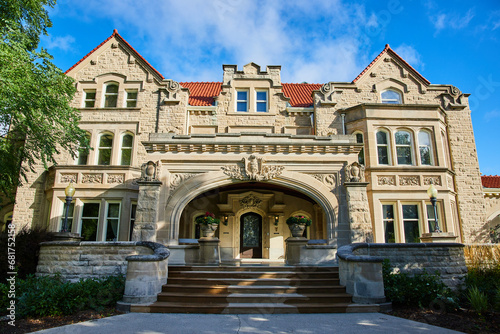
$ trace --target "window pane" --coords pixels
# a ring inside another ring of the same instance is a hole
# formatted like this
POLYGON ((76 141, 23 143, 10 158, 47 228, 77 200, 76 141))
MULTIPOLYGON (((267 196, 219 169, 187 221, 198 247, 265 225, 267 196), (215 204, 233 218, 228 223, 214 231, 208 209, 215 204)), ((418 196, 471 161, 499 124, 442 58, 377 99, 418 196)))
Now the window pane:
MULTIPOLYGON (((426 204, 428 221, 429 231, 431 233, 435 231, 435 227, 436 222, 434 209, 432 205, 430 204, 428 204, 427 206, 426 204)), ((438 215, 438 222, 439 220, 439 213, 438 215)))
POLYGON ((395 243, 395 237, 394 222, 392 221, 386 221, 385 223, 384 221, 385 237, 385 242, 388 243, 395 243))
POLYGON ((99 152, 98 165, 110 165, 111 155, 111 149, 99 149, 99 152))
POLYGON ((404 223, 405 237, 405 242, 408 243, 419 243, 420 241, 419 236, 420 238, 418 223, 418 221, 405 221, 404 223))
POLYGON ((136 100, 137 98, 137 91, 127 91, 127 99, 132 100, 136 100))
POLYGON ((401 103, 401 96, 398 92, 390 90, 388 90, 381 93, 382 101, 384 103, 401 103))
POLYGON ((393 209, 393 205, 383 205, 383 219, 394 219, 393 209))
POLYGON ((137 204, 132 204, 131 207, 130 223, 129 240, 132 240, 133 231, 135 223, 136 218, 136 214, 137 204))
POLYGON ((82 217, 82 229, 81 236, 83 239, 83 241, 96 241, 97 239, 97 230, 98 220, 97 218, 93 219, 83 219, 82 217))
POLYGON ((88 152, 86 152, 83 150, 79 150, 78 157, 78 165, 86 165, 88 160, 88 152))
POLYGON ((362 148, 358 155, 358 163, 363 165, 365 164, 364 159, 364 148, 362 148))
POLYGON ((130 165, 131 163, 131 156, 132 150, 130 149, 122 149, 122 153, 121 160, 120 164, 123 165, 130 165))
POLYGON ((387 144, 387 134, 385 132, 379 131, 377 134, 377 144, 387 144))
POLYGON ((257 105, 257 112, 267 112, 267 103, 265 102, 258 102, 257 105))
POLYGON ((411 149, 412 148, 404 146, 406 147, 397 147, 397 156, 398 164, 403 165, 411 165, 412 163, 411 153, 411 149))
POLYGON ((132 147, 133 137, 132 135, 124 135, 122 139, 122 147, 132 147))
POLYGON ((82 217, 98 217, 99 215, 99 210, 100 204, 98 203, 85 203, 84 206, 82 214, 82 217))
POLYGON ((431 154, 430 147, 422 146, 418 149, 420 149, 421 163, 423 165, 431 165, 431 154))
POLYGON ((107 95, 105 99, 105 107, 116 107, 117 105, 117 95, 107 95))
POLYGON ((95 100, 96 94, 96 92, 94 91, 86 91, 86 99, 89 100, 95 100))
POLYGON ((106 93, 113 93, 111 94, 116 93, 114 94, 118 93, 118 85, 107 85, 106 89, 106 93))
POLYGON ((102 147, 112 147, 113 137, 111 134, 102 134, 100 138, 100 142, 99 146, 102 147))
POLYGON ((247 91, 238 91, 237 94, 237 100, 247 100, 247 91))
POLYGON ((119 217, 120 205, 119 203, 110 203, 108 206, 108 218, 114 217, 115 218, 119 217))
POLYGON ((416 205, 404 205, 402 206, 403 210, 403 219, 418 219, 418 206, 416 205))
POLYGON ((356 136, 356 142, 359 143, 363 143, 363 134, 359 133, 357 133, 356 136))
POLYGON ((410 145, 411 143, 411 137, 409 133, 407 132, 402 131, 398 131, 395 135, 395 140, 397 145, 410 145))
POLYGON ((107 223, 106 236, 105 241, 117 241, 118 237, 118 220, 116 219, 108 219, 107 223))
POLYGON ((247 110, 247 103, 245 102, 237 102, 237 111, 238 111, 242 112, 240 111, 246 112, 247 110))
POLYGON ((388 151, 386 146, 380 146, 377 148, 378 152, 378 163, 386 165, 389 164, 388 157, 388 151))
POLYGON ((256 93, 256 97, 257 101, 267 101, 267 92, 266 92, 261 91, 256 93))
POLYGON ((429 133, 422 131, 420 131, 418 135, 419 145, 425 146, 429 146, 431 145, 429 133))

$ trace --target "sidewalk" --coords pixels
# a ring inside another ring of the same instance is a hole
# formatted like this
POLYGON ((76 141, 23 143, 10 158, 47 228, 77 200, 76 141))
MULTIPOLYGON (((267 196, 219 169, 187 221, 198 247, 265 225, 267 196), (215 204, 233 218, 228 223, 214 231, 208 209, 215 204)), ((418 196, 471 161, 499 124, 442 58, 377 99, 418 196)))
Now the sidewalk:
POLYGON ((108 334, 113 333, 126 334, 130 333, 151 334, 165 333, 174 334, 233 334, 256 333, 263 334, 278 333, 283 334, 293 333, 297 334, 362 333, 382 333, 386 334, 395 332, 399 334, 408 333, 460 333, 455 331, 378 313, 315 314, 241 314, 237 315, 209 314, 167 314, 130 313, 41 331, 35 333, 63 333, 78 334, 82 333, 97 334, 102 333, 108 334))

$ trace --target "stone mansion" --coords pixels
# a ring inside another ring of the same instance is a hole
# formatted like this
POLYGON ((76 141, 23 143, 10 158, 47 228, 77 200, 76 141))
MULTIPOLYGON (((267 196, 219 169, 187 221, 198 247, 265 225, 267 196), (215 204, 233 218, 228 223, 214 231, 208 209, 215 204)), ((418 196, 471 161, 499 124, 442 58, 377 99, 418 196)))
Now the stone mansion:
POLYGON ((27 224, 46 226, 52 231, 60 231, 65 209, 65 189, 71 181, 77 189, 69 209, 69 227, 86 241, 121 241, 138 240, 155 241, 176 250, 171 261, 186 255, 201 235, 195 219, 209 211, 222 220, 217 231, 222 260, 233 261, 248 258, 283 260, 290 231, 285 222, 288 217, 302 215, 313 220, 304 235, 311 245, 326 245, 332 249, 354 242, 397 243, 419 243, 423 235, 434 232, 436 219, 450 241, 473 243, 490 241, 487 218, 500 210, 499 191, 485 197, 481 181, 467 95, 452 85, 430 83, 388 46, 351 82, 330 82, 319 84, 281 82, 280 66, 268 66, 264 69, 252 62, 244 66, 223 65, 222 82, 183 82, 165 78, 114 30, 113 34, 68 70, 66 74, 74 79, 77 91, 72 105, 81 111, 80 127, 88 132, 92 149, 88 154, 81 153, 75 161, 68 153, 60 154, 57 165, 45 170, 41 166, 28 175, 28 182, 17 189, 16 205, 1 212, 3 219, 11 219, 18 227, 27 224), (426 192, 432 182, 437 189, 437 218, 426 192))

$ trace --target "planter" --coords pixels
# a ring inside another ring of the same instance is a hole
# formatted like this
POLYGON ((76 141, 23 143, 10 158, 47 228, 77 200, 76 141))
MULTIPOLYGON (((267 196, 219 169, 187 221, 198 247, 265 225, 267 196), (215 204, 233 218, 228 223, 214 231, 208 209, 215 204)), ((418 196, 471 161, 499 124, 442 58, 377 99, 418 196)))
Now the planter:
POLYGON ((292 234, 293 237, 302 237, 306 227, 306 224, 299 224, 296 223, 288 225, 292 234))
POLYGON ((214 238, 215 232, 217 230, 218 226, 218 224, 200 224, 200 230, 203 238, 214 238))

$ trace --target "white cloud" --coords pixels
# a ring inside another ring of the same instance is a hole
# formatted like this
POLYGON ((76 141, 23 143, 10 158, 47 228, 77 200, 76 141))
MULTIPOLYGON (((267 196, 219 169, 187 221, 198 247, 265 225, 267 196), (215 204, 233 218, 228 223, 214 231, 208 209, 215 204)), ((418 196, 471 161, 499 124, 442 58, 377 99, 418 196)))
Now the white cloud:
POLYGON ((467 11, 463 16, 457 13, 442 13, 435 15, 430 15, 430 19, 436 30, 438 32, 447 28, 451 29, 458 30, 465 28, 469 25, 470 21, 475 17, 474 9, 472 8, 467 11))
POLYGON ((487 121, 489 121, 493 119, 500 118, 500 110, 491 110, 493 111, 486 112, 483 116, 483 118, 487 121))
POLYGON ((403 44, 393 49, 399 55, 407 62, 414 67, 422 69, 424 65, 425 64, 421 61, 421 57, 414 47, 404 44, 403 44))
POLYGON ((60 8, 59 15, 74 15, 81 19, 86 17, 113 18, 116 27, 131 44, 142 53, 164 76, 178 80, 216 81, 222 79, 221 63, 243 65, 252 61, 262 66, 271 65, 282 65, 282 78, 284 82, 295 81, 321 82, 334 81, 351 81, 369 63, 368 56, 372 36, 382 34, 387 24, 387 9, 384 24, 379 22, 379 13, 367 12, 365 7, 347 2, 314 0, 308 1, 290 0, 285 3, 276 1, 256 1, 234 0, 150 1, 147 6, 138 4, 135 0, 110 0, 104 3, 98 0, 87 0, 84 4, 77 2, 64 3, 64 11, 60 8), (148 46, 137 46, 132 39, 147 40, 148 46))
POLYGON ((56 37, 48 35, 50 36, 41 35, 41 39, 42 43, 45 48, 49 50, 58 48, 62 50, 67 51, 72 48, 74 41, 75 43, 75 39, 74 37, 69 35, 63 36, 58 36, 56 37))

